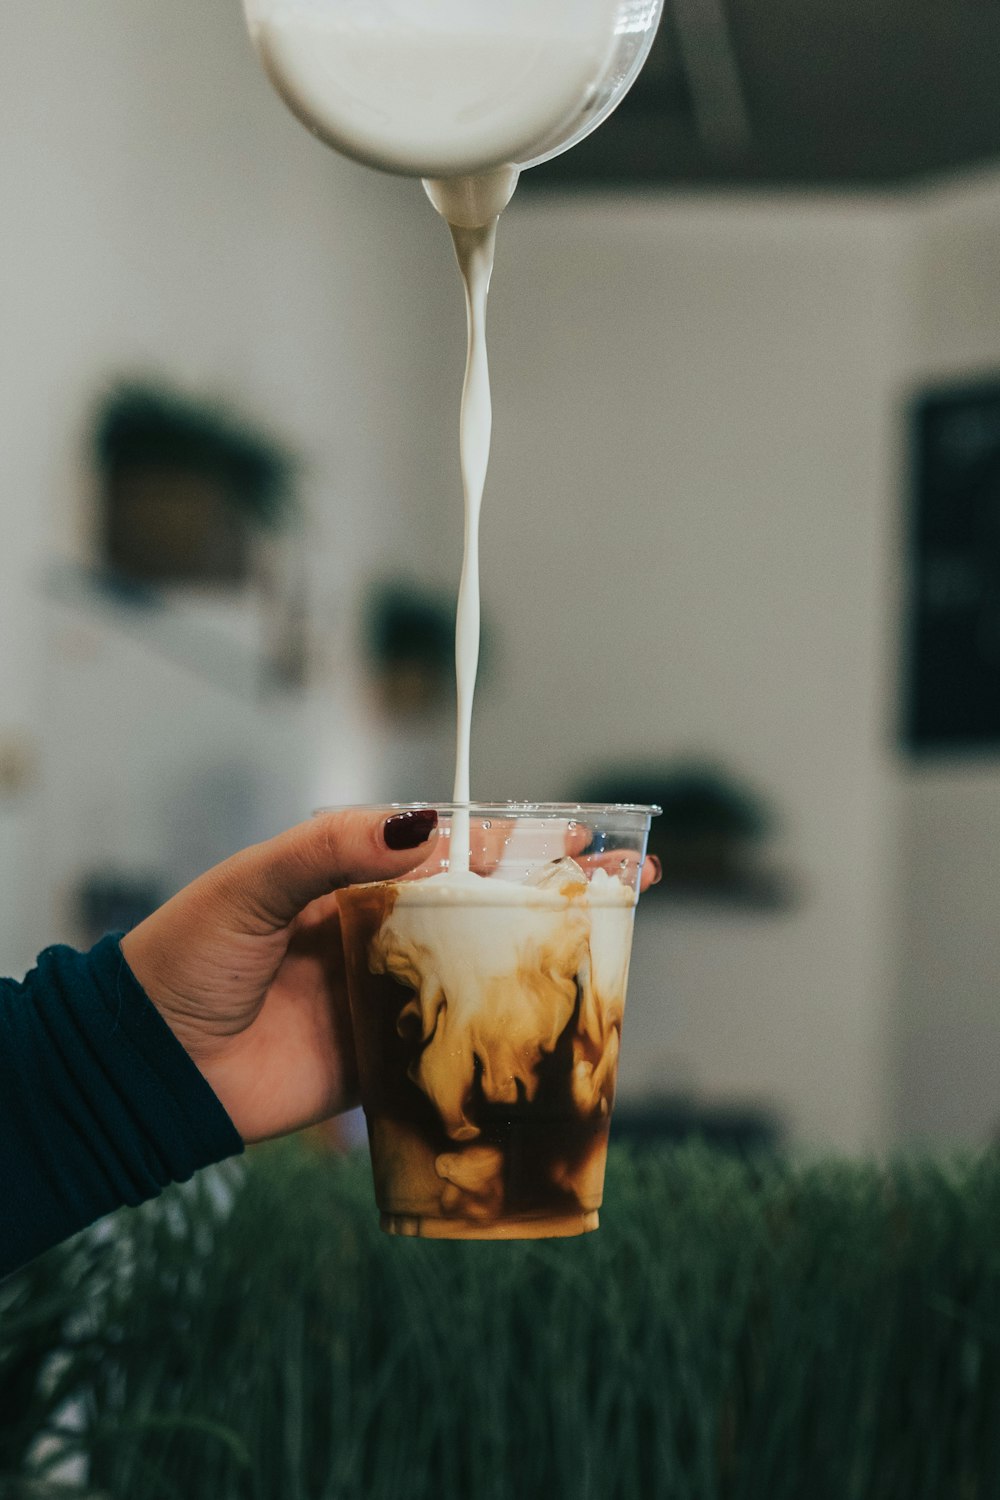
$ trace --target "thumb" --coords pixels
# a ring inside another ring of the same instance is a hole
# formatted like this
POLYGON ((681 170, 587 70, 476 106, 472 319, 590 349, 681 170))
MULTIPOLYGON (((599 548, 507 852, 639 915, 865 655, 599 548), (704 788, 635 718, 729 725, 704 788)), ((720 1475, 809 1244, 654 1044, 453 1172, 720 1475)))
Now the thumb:
POLYGON ((402 812, 354 810, 319 815, 270 840, 248 848, 217 867, 202 879, 212 882, 214 900, 228 909, 228 919, 259 933, 284 929, 310 902, 341 887, 360 882, 398 877, 425 860, 439 820, 436 810, 421 808, 402 812))

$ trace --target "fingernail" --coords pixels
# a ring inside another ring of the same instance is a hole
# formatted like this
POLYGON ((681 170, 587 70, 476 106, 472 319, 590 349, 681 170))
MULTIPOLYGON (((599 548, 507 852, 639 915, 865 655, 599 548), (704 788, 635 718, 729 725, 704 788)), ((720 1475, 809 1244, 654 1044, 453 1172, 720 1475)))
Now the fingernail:
POLYGON ((409 811, 394 815, 387 820, 384 827, 384 837, 386 845, 394 851, 399 851, 417 848, 427 840, 438 824, 438 812, 429 808, 409 811))
POLYGON ((649 862, 653 868, 653 878, 650 885, 657 885, 662 879, 663 875, 662 864, 659 858, 654 855, 647 856, 649 862))

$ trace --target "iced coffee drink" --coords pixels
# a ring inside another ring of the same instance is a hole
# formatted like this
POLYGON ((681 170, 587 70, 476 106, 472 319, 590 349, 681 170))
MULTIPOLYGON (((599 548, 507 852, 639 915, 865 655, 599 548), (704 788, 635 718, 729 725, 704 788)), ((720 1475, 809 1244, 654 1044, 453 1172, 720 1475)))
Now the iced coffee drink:
POLYGON ((597 1227, 621 1036, 635 901, 648 821, 645 810, 628 810, 638 828, 595 834, 583 821, 537 817, 472 818, 473 857, 469 868, 423 870, 413 878, 352 888, 339 896, 360 1078, 382 1225, 389 1233, 453 1238, 512 1238, 577 1234, 597 1227))

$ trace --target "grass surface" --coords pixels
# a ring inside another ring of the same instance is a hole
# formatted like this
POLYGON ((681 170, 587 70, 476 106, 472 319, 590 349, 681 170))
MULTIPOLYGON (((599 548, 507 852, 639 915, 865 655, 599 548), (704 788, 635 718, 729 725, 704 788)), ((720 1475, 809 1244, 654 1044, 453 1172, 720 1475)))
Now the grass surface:
POLYGON ((924 1160, 885 1171, 856 1164, 748 1165, 694 1146, 643 1156, 612 1152, 602 1231, 578 1241, 461 1245, 388 1239, 378 1232, 366 1160, 334 1162, 299 1144, 259 1150, 246 1165, 213 1173, 53 1255, 0 1286, 0 1473, 29 1474, 44 1429, 75 1425, 47 1448, 52 1460, 74 1450, 87 1456, 91 1488, 114 1500, 554 1500, 973 1500, 1000 1495, 1000 1164, 993 1157, 945 1166, 924 1160))

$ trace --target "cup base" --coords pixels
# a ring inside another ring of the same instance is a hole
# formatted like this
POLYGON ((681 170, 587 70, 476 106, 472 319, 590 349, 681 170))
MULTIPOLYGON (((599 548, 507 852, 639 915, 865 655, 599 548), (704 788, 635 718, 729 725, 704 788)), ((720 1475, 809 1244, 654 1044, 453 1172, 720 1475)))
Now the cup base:
POLYGON ((541 1217, 513 1216, 486 1222, 458 1218, 382 1213, 380 1222, 382 1231, 393 1236, 459 1240, 509 1240, 572 1237, 595 1231, 599 1226, 598 1210, 588 1210, 565 1215, 541 1217))

